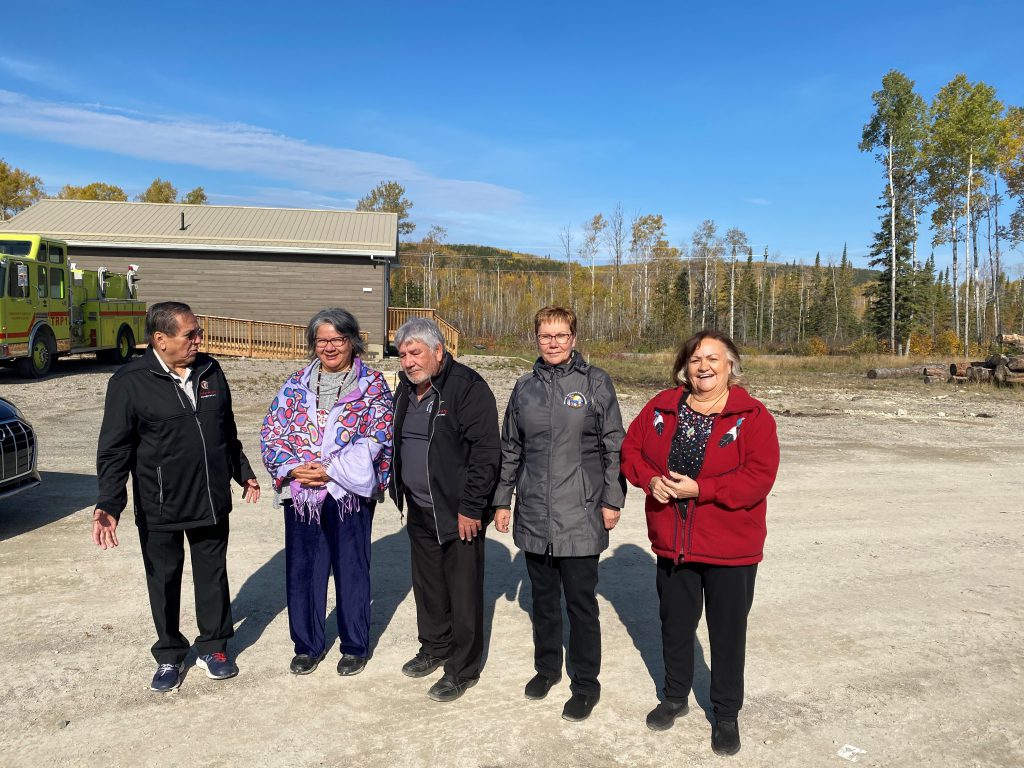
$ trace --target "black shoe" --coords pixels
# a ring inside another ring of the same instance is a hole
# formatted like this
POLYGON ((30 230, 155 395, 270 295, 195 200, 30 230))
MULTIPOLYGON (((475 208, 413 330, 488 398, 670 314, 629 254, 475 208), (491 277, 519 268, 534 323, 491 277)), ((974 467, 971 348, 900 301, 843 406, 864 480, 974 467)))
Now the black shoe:
POLYGON ((294 656, 290 664, 290 670, 292 674, 300 675, 304 675, 312 673, 327 654, 327 649, 318 657, 305 654, 298 654, 294 656))
POLYGON ((237 675, 239 670, 236 664, 228 658, 224 652, 216 652, 199 656, 196 661, 196 666, 205 670, 207 677, 211 679, 220 680, 228 679, 237 675))
POLYGON ((723 756, 733 755, 740 751, 741 745, 737 720, 720 720, 713 726, 712 735, 712 748, 715 754, 723 756))
POLYGON ((403 665, 402 669, 402 673, 407 676, 415 678, 423 677, 428 675, 446 662, 447 658, 435 657, 423 652, 418 652, 415 657, 403 665))
POLYGON ((563 719, 571 721, 581 721, 587 719, 600 698, 600 694, 587 695, 585 694, 573 693, 564 706, 562 714, 563 719))
POLYGON ((367 657, 357 656, 343 653, 341 658, 338 663, 337 670, 338 674, 342 676, 350 676, 358 674, 365 668, 367 661, 367 657))
POLYGON ((168 692, 176 689, 180 686, 181 680, 181 673, 183 664, 161 663, 158 668, 151 682, 150 689, 157 692, 168 692))
POLYGON ((545 698, 551 688, 561 680, 561 676, 550 678, 542 674, 538 673, 526 684, 524 692, 526 699, 539 700, 545 698))
POLYGON ((478 678, 469 678, 460 680, 445 675, 428 690, 428 696, 432 699, 439 702, 449 702, 460 698, 467 689, 477 684, 478 678))
POLYGON ((646 721, 647 727, 653 730, 660 731, 667 730, 673 726, 675 719, 688 713, 688 703, 685 701, 680 703, 667 701, 660 702, 647 716, 646 721))

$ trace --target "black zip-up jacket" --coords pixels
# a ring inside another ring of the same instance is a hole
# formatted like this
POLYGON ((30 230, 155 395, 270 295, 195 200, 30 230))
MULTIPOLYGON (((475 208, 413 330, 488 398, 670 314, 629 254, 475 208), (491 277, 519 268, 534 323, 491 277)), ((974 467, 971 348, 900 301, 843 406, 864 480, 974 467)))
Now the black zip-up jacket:
POLYGON ((160 363, 151 347, 142 356, 122 366, 109 380, 97 452, 98 498, 96 506, 119 519, 127 503, 126 482, 131 473, 136 523, 154 531, 178 530, 215 524, 231 511, 232 504, 230 485, 232 478, 241 485, 255 476, 238 439, 227 381, 217 361, 203 353, 196 356, 191 383, 196 392, 196 408, 160 363))
MULTIPOLYGON (((427 471, 439 543, 443 544, 458 537, 458 514, 479 520, 486 526, 492 515, 492 499, 500 468, 501 454, 496 403, 493 393, 481 376, 470 368, 457 362, 446 352, 439 373, 430 382, 437 394, 437 402, 431 419, 427 461, 427 471)), ((401 431, 410 396, 416 396, 405 374, 401 371, 395 396, 394 463, 389 490, 392 499, 401 511, 404 501, 401 462, 401 431)))

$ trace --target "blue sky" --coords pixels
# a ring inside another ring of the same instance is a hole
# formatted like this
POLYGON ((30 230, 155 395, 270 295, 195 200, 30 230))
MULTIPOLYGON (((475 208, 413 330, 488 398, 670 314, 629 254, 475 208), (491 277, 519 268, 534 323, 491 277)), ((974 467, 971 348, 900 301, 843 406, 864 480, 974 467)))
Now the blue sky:
MULTIPOLYGON (((65 184, 106 180, 135 195, 160 175, 184 191, 202 184, 215 204, 348 208, 379 180, 395 178, 406 186, 419 236, 435 223, 446 227, 451 242, 472 242, 557 255, 559 231, 621 204, 626 214, 663 213, 671 242, 679 245, 706 218, 745 230, 755 248, 786 260, 838 257, 845 242, 859 267, 877 225, 877 203, 884 181, 880 164, 856 148, 883 74, 894 67, 910 75, 927 101, 958 72, 993 85, 1004 104, 1024 104, 1024 73, 1014 30, 1024 29, 1024 3, 887 3, 575 3, 394 2, 383 4, 57 2, 37 0, 5 9, 5 44, 0 50, 0 157, 41 177, 51 194, 65 184)), ((1023 261, 1019 250, 1009 257, 1010 267, 1023 261)))

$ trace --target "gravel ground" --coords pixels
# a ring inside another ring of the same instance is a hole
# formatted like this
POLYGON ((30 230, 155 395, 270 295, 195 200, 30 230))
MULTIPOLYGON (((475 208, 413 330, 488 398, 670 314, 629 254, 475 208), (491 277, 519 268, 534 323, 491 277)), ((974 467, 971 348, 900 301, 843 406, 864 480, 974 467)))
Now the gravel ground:
MULTIPOLYGON (((310 677, 292 677, 283 584, 283 519, 267 498, 234 513, 230 555, 239 678, 217 683, 191 667, 179 692, 159 696, 147 690, 154 665, 148 649, 153 639, 137 535, 126 516, 119 549, 102 553, 90 543, 95 447, 109 367, 85 359, 63 361, 50 379, 26 383, 0 370, 0 393, 16 401, 38 429, 42 486, 0 502, 0 766, 234 765, 256 761, 266 766, 632 766, 721 764, 709 748, 708 645, 701 627, 693 707, 668 733, 647 731, 643 717, 656 702, 662 669, 652 555, 646 538, 640 493, 633 490, 601 565, 600 599, 604 648, 602 700, 588 721, 573 725, 558 717, 569 690, 566 678, 542 702, 524 700, 521 688, 533 673, 526 569, 509 536, 488 530, 486 596, 487 662, 479 684, 455 704, 434 704, 424 693, 434 679, 410 680, 398 670, 417 648, 406 539, 397 510, 387 501, 376 512, 373 548, 373 657, 363 675, 339 679, 332 656, 310 677)), ((749 388, 777 413, 783 465, 769 504, 769 537, 750 622, 742 751, 730 761, 737 766, 845 765, 849 756, 867 766, 1019 766, 1024 764, 1022 667, 1024 502, 1020 493, 1024 398, 981 388, 929 387, 910 381, 866 383, 858 377, 820 376, 791 387, 753 380, 749 388)), ((296 363, 225 360, 246 452, 256 458, 258 425, 271 396, 296 363)), ((501 409, 525 361, 474 356, 470 361, 492 384, 501 409)), ((621 391, 623 415, 631 420, 654 391, 621 391)), ((183 601, 183 632, 194 633, 194 613, 187 587, 183 601)))

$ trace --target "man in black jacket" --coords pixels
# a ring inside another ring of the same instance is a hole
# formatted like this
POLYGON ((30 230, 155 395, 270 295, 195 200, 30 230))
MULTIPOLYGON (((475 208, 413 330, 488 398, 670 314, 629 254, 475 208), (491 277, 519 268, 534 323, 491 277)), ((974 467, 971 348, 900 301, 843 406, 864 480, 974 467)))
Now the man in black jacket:
POLYGON ((395 453, 389 493, 400 510, 408 502, 408 531, 411 543, 412 583, 416 604, 420 650, 401 670, 409 677, 424 677, 444 663, 444 676, 427 691, 434 701, 454 701, 478 681, 483 652, 483 593, 485 534, 501 460, 496 403, 489 386, 475 371, 453 360, 444 349, 444 339, 434 321, 414 317, 397 330, 395 341, 403 370, 395 397, 395 453))
POLYGON ((97 452, 98 498, 93 518, 93 541, 104 549, 118 546, 116 527, 127 502, 126 482, 131 474, 135 517, 144 561, 151 608, 158 638, 152 649, 158 667, 150 688, 161 693, 177 688, 190 644, 179 630, 181 581, 184 561, 184 537, 189 538, 199 636, 196 641, 197 663, 213 680, 236 676, 238 667, 226 656, 226 645, 233 632, 226 564, 232 478, 244 488, 243 499, 255 504, 261 491, 237 436, 228 384, 217 361, 198 351, 203 332, 187 304, 163 301, 149 308, 145 329, 150 346, 142 357, 123 366, 109 381, 97 452))

